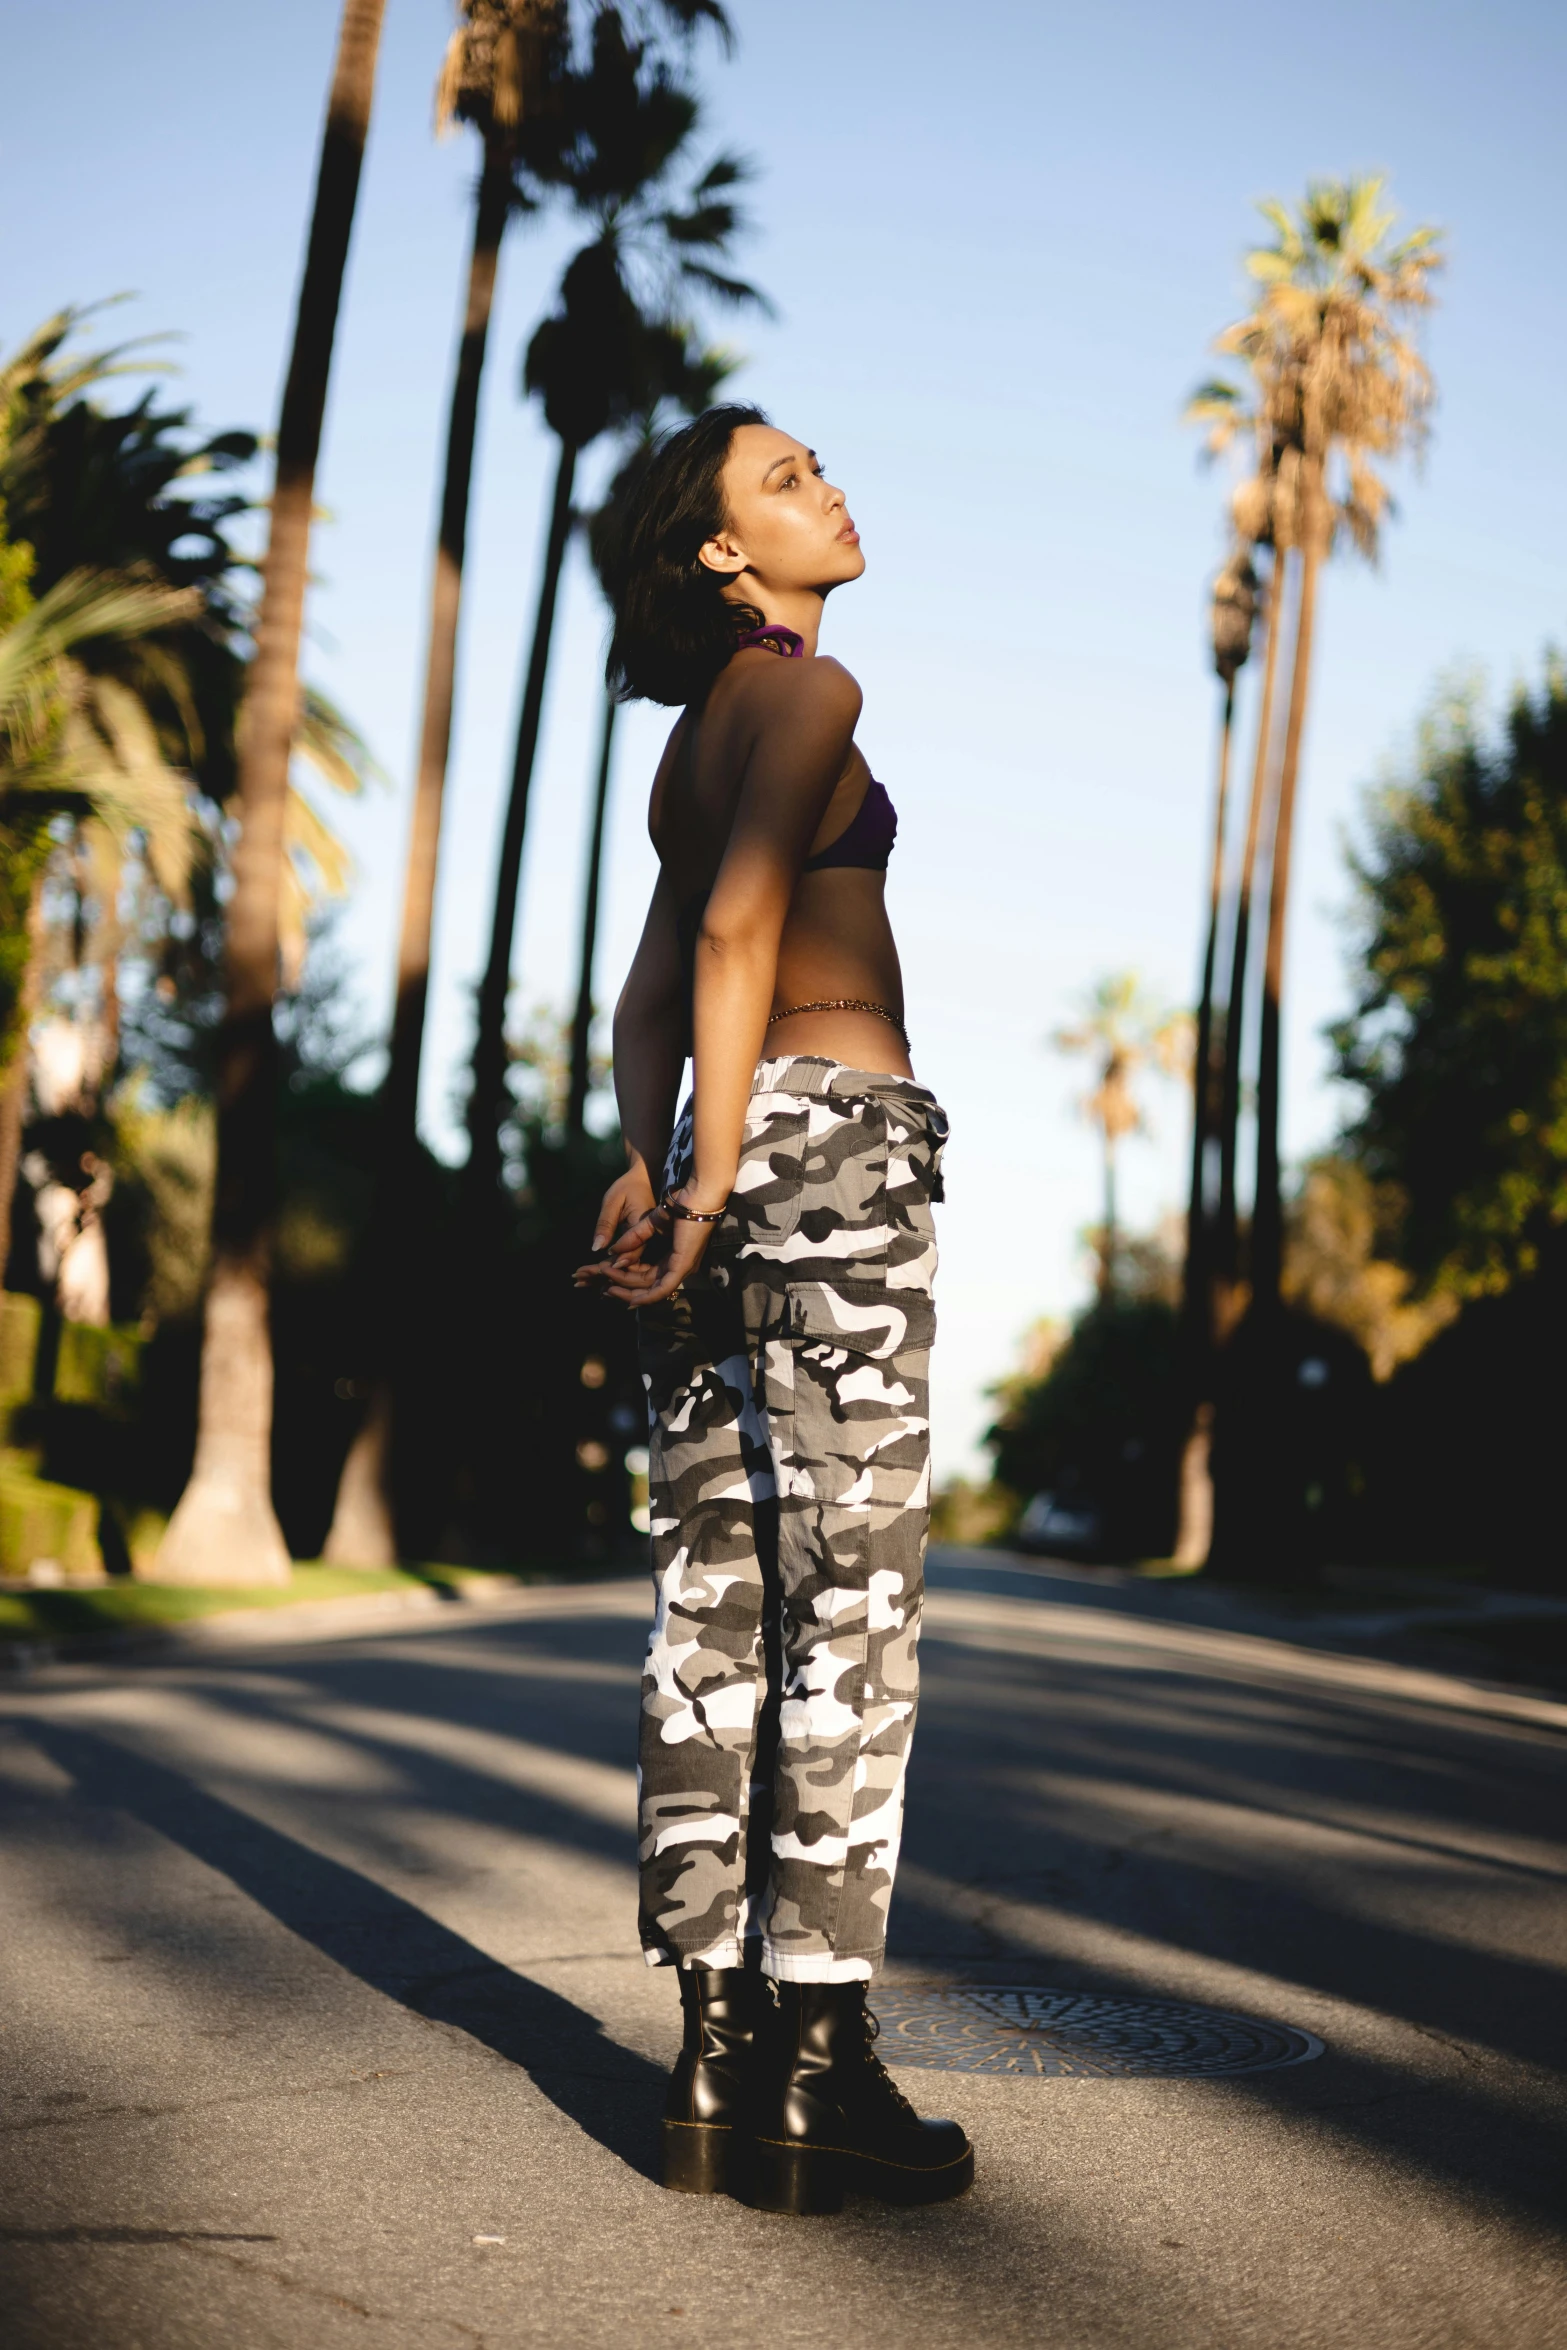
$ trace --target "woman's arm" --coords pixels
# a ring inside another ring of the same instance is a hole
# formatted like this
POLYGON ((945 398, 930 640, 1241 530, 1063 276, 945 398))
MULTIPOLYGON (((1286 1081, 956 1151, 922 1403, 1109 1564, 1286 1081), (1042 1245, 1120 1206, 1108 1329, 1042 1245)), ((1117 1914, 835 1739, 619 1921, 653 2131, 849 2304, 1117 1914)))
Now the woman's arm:
MULTIPOLYGON (((721 1211, 733 1189, 754 1071, 762 1052, 775 988, 779 944, 799 872, 845 765, 860 707, 859 688, 838 662, 820 658, 801 664, 771 662, 750 681, 749 742, 736 814, 697 942, 694 999, 694 1168, 678 1199, 695 1214, 721 1211)), ((641 1263, 640 1227, 624 1233, 608 1293, 640 1306, 669 1295, 698 1263, 713 1225, 675 1219, 666 1258, 657 1267, 641 1263)))
POLYGON ((676 912, 666 877, 659 875, 639 945, 614 1014, 612 1052, 615 1089, 628 1170, 606 1193, 592 1245, 601 1251, 622 1227, 638 1222, 654 1204, 672 1130, 686 1050, 686 1018, 676 912))

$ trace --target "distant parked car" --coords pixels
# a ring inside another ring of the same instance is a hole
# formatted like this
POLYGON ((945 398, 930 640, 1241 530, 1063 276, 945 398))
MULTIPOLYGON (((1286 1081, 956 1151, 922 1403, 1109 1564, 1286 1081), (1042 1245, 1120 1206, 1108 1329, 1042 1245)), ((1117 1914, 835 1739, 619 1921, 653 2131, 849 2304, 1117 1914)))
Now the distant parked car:
POLYGON ((1083 1557, 1094 1553, 1103 1541, 1103 1521, 1100 1511, 1083 1503, 1061 1500, 1049 1492, 1039 1492, 1029 1500, 1020 1518, 1013 1539, 1018 1548, 1028 1551, 1083 1557))

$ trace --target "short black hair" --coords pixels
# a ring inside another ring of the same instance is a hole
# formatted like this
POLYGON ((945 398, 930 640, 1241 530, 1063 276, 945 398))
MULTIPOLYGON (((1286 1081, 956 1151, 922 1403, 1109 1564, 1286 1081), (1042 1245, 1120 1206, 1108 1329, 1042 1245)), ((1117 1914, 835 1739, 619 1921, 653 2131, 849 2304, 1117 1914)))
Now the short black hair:
POLYGON ((658 442, 629 494, 609 570, 615 622, 605 671, 610 688, 621 700, 643 698, 670 706, 700 704, 734 652, 738 635, 764 623, 760 611, 723 598, 721 577, 699 561, 700 547, 722 529, 727 518, 720 478, 735 434, 743 425, 766 425, 771 420, 755 405, 728 404, 711 408, 658 442))

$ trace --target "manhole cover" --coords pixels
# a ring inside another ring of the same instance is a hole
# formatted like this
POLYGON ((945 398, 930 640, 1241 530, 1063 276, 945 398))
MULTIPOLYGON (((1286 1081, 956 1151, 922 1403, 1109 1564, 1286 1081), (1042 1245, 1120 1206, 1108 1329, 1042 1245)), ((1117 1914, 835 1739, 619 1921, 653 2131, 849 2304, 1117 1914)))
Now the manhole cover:
POLYGON ((1045 2075, 1229 2077, 1303 2063, 1323 2054, 1323 2044, 1308 2032, 1181 2003, 1013 1987, 958 1986, 928 1991, 877 1990, 871 2002, 882 2026, 880 2052, 889 2064, 930 2069, 1045 2075))

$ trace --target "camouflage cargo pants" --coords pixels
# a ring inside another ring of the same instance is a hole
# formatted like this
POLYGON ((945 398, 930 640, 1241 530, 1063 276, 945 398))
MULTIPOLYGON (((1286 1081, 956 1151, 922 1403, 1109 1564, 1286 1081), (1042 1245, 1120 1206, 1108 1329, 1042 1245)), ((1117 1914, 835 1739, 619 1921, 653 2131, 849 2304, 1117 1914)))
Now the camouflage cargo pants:
MULTIPOLYGON (((731 1207, 683 1293, 639 1316, 642 1365, 651 1407, 650 1511, 656 1611, 643 1682, 640 1751, 641 1937, 649 1961, 741 1965, 745 1943, 759 1940, 761 1967, 782 1980, 827 1981, 869 1977, 883 1953, 917 1695, 917 1657, 929 1499, 928 1376, 936 1253, 932 1214, 947 1121, 929 1092, 910 1082, 803 1056, 758 1065, 731 1207)), ((691 1152, 689 1108, 671 1144, 668 1178, 684 1180, 691 1152)))

